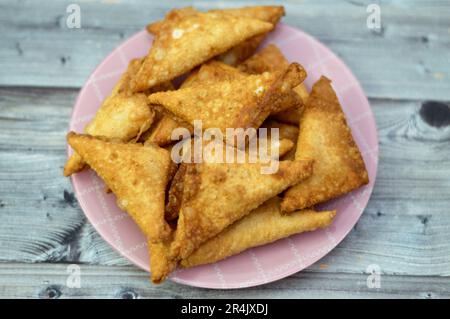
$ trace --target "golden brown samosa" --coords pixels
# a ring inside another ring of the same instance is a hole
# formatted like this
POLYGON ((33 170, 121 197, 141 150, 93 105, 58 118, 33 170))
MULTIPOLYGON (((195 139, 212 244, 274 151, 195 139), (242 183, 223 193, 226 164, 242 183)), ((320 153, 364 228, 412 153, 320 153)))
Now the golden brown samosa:
MULTIPOLYGON (((180 88, 186 88, 198 85, 207 85, 214 82, 244 78, 246 75, 237 69, 217 61, 212 60, 202 65, 198 70, 191 73, 182 84, 180 88)), ((172 116, 162 115, 158 122, 153 126, 146 142, 154 143, 160 146, 164 146, 178 140, 176 139, 172 139, 172 133, 174 129, 181 127, 186 128, 192 132, 192 126, 186 123, 180 119, 172 116)))
MULTIPOLYGON (((180 165, 171 182, 167 198, 167 202, 165 212, 165 216, 166 220, 171 221, 177 219, 181 203, 180 199, 184 184, 183 184, 185 172, 187 165, 180 165)), ((276 140, 269 135, 267 138, 255 137, 255 144, 257 148, 256 151, 259 151, 262 143, 266 143, 266 153, 267 159, 269 158, 277 161, 286 154, 294 147, 294 143, 289 138, 283 138, 276 140)), ((229 149, 233 150, 233 159, 236 163, 238 159, 238 154, 244 152, 243 156, 246 163, 250 163, 250 146, 247 144, 245 150, 238 150, 224 143, 220 146, 223 146, 223 155, 229 149)), ((259 154, 255 153, 255 160, 259 162, 259 154)), ((192 139, 184 142, 191 143, 191 147, 193 146, 192 139)), ((208 143, 204 143, 206 146, 208 143)))
MULTIPOLYGON (((279 49, 274 44, 270 44, 248 59, 239 65, 237 69, 250 74, 260 74, 264 72, 279 72, 288 67, 289 63, 279 49)), ((293 107, 287 110, 282 110, 276 114, 272 114, 272 117, 283 122, 298 125, 299 120, 302 109, 302 107, 293 107)), ((308 92, 304 84, 302 82, 292 90, 303 100, 303 104, 307 102, 308 92)))
POLYGON ((207 85, 215 82, 226 81, 246 78, 247 74, 241 71, 236 68, 215 60, 212 60, 202 65, 196 71, 191 73, 185 80, 179 88, 183 88, 192 87, 196 85, 207 85))
MULTIPOLYGON (((144 94, 134 94, 130 89, 130 83, 131 79, 141 66, 143 59, 134 59, 130 61, 127 69, 116 84, 113 89, 110 95, 105 99, 92 120, 85 126, 84 133, 94 136, 101 136, 126 142, 133 139, 137 140, 144 131, 148 130, 154 119, 155 114, 153 110, 149 108, 148 103, 144 94)), ((81 170, 85 167, 85 163, 75 151, 67 162, 64 168, 64 175, 68 176, 81 170)), ((167 90, 173 88, 170 83, 163 83, 154 90, 167 90)))
POLYGON ((148 245, 150 260, 151 281, 156 284, 158 284, 164 281, 169 273, 173 271, 176 268, 177 264, 174 260, 169 259, 170 247, 170 240, 163 242, 153 243, 150 241, 148 241, 148 245))
POLYGON ((161 147, 169 145, 171 143, 175 142, 181 138, 179 137, 172 139, 172 133, 176 128, 180 128, 182 127, 188 129, 192 135, 193 129, 190 124, 188 124, 181 120, 177 118, 162 114, 161 113, 161 117, 151 130, 149 134, 147 139, 145 140, 145 144, 152 143, 161 146, 161 147))
POLYGON ((282 211, 288 213, 300 209, 306 208, 344 194, 369 182, 367 171, 360 152, 352 136, 351 131, 346 122, 345 116, 338 99, 331 85, 331 81, 325 77, 321 77, 314 85, 300 122, 299 135, 295 159, 300 160, 307 158, 315 160, 314 173, 312 177, 303 183, 298 184, 287 190, 281 205, 282 211))
MULTIPOLYGON (((85 133, 94 136, 100 136, 125 141, 129 141, 132 139, 137 138, 151 126, 155 113, 148 105, 147 97, 143 94, 135 94, 131 95, 119 94, 107 98, 97 112, 94 118, 84 129, 85 133)), ((64 168, 64 175, 68 176, 83 169, 86 163, 81 158, 75 151, 67 162, 64 168)))
POLYGON ((280 140, 290 140, 294 146, 288 150, 286 146, 286 152, 280 153, 279 157, 285 160, 294 160, 299 130, 297 126, 292 125, 276 121, 272 119, 267 119, 261 126, 261 128, 267 128, 267 132, 269 137, 271 136, 271 128, 278 128, 279 132, 279 136, 280 140))
POLYGON ((275 44, 269 44, 258 52, 237 66, 238 69, 246 73, 253 74, 260 74, 264 72, 275 72, 280 71, 288 67, 289 63, 281 52, 275 44))
MULTIPOLYGON (((248 17, 257 19, 268 22, 274 25, 276 25, 281 18, 285 13, 283 6, 252 6, 248 7, 213 10, 215 12, 222 12, 220 13, 236 16, 248 17)), ((252 55, 266 36, 267 33, 255 36, 245 41, 219 56, 218 59, 223 62, 230 65, 236 65, 243 61, 252 55)))
POLYGON ((173 79, 191 70, 204 62, 253 36, 268 32, 273 29, 273 24, 255 19, 229 16, 213 13, 203 13, 199 12, 181 17, 172 23, 167 24, 163 32, 158 33, 143 64, 131 83, 133 91, 140 92, 159 84, 173 79))
MULTIPOLYGON (((281 18, 285 13, 283 6, 251 6, 249 7, 227 9, 222 9, 210 10, 209 12, 237 17, 251 18, 261 20, 276 25, 281 18)), ((238 44, 226 52, 218 56, 217 59, 229 65, 236 65, 250 56, 257 48, 267 34, 267 31, 266 33, 252 37, 238 44)), ((199 12, 194 7, 187 7, 179 9, 174 9, 167 14, 164 20, 147 25, 147 32, 157 35, 162 33, 169 32, 171 26, 183 17, 195 14, 199 12)))
POLYGON ((150 34, 157 35, 167 31, 171 25, 179 21, 180 19, 189 15, 193 15, 200 12, 191 6, 187 7, 173 9, 168 12, 163 20, 158 21, 151 23, 146 26, 146 29, 150 34))
MULTIPOLYGON (((180 89, 198 86, 200 85, 204 86, 223 81, 231 81, 241 79, 245 79, 247 75, 235 68, 214 60, 212 60, 202 65, 198 70, 191 73, 182 84, 180 89)), ((192 132, 192 126, 187 124, 182 120, 173 115, 163 115, 152 129, 148 137, 147 141, 162 146, 166 145, 177 140, 172 138, 172 131, 178 127, 182 127, 186 128, 192 132)), ((294 106, 301 106, 302 103, 298 95, 293 92, 280 91, 279 93, 273 93, 271 105, 271 114, 278 113, 282 110, 290 108, 294 106)))
POLYGON ((173 170, 173 163, 167 150, 152 145, 146 146, 139 144, 129 144, 104 140, 87 135, 83 135, 70 132, 67 137, 69 144, 96 173, 103 179, 105 183, 117 197, 118 206, 127 211, 147 237, 153 242, 159 242, 167 238, 172 231, 164 219, 164 211, 165 191, 169 176, 173 170))
POLYGON ((186 166, 183 176, 179 177, 180 181, 178 188, 179 216, 174 241, 171 246, 171 259, 183 259, 187 257, 205 241, 217 235, 229 225, 245 216, 251 211, 270 198, 278 194, 291 185, 295 184, 311 176, 313 161, 306 160, 302 161, 280 161, 277 172, 273 174, 262 174, 261 170, 264 164, 258 163, 217 163, 181 164, 186 166))
POLYGON ((327 227, 330 225, 336 213, 335 211, 326 211, 318 212, 311 210, 296 211, 288 215, 282 215, 280 212, 280 197, 274 197, 252 211, 248 215, 227 227, 225 230, 203 244, 187 258, 180 262, 182 267, 191 267, 203 264, 212 263, 239 253, 250 248, 270 243, 285 237, 300 233, 327 227))
POLYGON ((270 113, 273 107, 282 96, 304 80, 306 73, 300 65, 293 63, 281 74, 264 73, 260 75, 250 75, 240 79, 216 82, 206 86, 194 86, 169 92, 162 92, 151 94, 148 99, 152 107, 163 113, 171 116, 175 119, 179 118, 192 125, 195 120, 201 120, 203 128, 217 128, 224 132, 229 128, 247 128, 251 127, 258 128, 263 121, 270 113))

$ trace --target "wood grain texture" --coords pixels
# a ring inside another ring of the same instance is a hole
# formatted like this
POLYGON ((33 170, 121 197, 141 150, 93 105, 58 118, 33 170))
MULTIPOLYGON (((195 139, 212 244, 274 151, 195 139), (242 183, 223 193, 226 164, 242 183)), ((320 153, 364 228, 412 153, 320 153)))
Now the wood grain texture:
POLYGON ((440 277, 391 276, 387 275, 381 276, 380 288, 366 288, 367 274, 336 274, 312 271, 305 271, 273 283, 258 287, 236 290, 216 290, 193 288, 173 283, 169 281, 157 286, 149 284, 146 273, 129 266, 113 267, 80 265, 80 288, 69 288, 66 284, 68 276, 67 265, 59 264, 39 264, 35 265, 21 264, 0 264, 0 298, 17 298, 21 297, 34 298, 89 298, 93 296, 100 298, 209 298, 215 299, 231 298, 324 298, 338 298, 344 296, 348 298, 450 298, 448 287, 450 283, 450 277, 440 277))
MULTIPOLYGON (((450 105, 450 31, 448 21, 450 6, 444 1, 394 1, 381 4, 383 29, 378 33, 369 31, 365 26, 367 1, 348 1, 338 4, 328 1, 284 1, 288 14, 284 22, 298 27, 317 37, 343 58, 361 81, 369 97, 377 122, 380 145, 378 176, 371 199, 360 220, 344 241, 318 263, 299 273, 275 283, 243 290, 221 291, 192 288, 168 282, 160 286, 153 286, 148 282, 146 273, 137 269, 105 243, 85 218, 74 195, 70 181, 62 176, 62 167, 66 158, 65 136, 72 108, 79 88, 96 65, 118 44, 152 20, 159 19, 170 8, 185 5, 180 1, 159 3, 135 0, 123 2, 88 1, 80 3, 82 14, 82 30, 67 30, 65 23, 67 4, 72 2, 28 1, 13 2, 8 0, 0 3, 0 117, 0 297, 99 297, 124 298, 128 297, 159 298, 203 297, 216 298, 266 297, 283 298, 293 297, 432 298, 450 298, 450 105), (64 285, 67 277, 66 266, 72 263, 80 264, 82 272, 82 289, 69 289, 64 285), (372 264, 379 264, 382 275, 381 289, 367 289, 367 267, 372 264)), ((194 5, 201 8, 252 4, 248 1, 207 2, 199 0, 194 5)))
MULTIPOLYGON (((337 2, 305 0, 305 1, 283 1, 288 15, 282 20, 287 24, 300 28, 321 40, 343 59, 355 73, 370 97, 407 98, 450 100, 450 42, 448 21, 446 17, 450 16, 450 6, 441 1, 428 1, 416 2, 394 1, 381 4, 381 32, 375 32, 368 29, 366 23, 368 15, 366 6, 374 1, 355 1, 337 2)), ((186 1, 97 1, 81 2, 81 29, 69 29, 66 25, 66 7, 74 1, 27 1, 3 1, 0 5, 1 48, 0 53, 0 85, 78 87, 82 85, 92 70, 117 45, 152 21, 159 19, 171 8, 186 6, 186 1)), ((250 5, 253 1, 231 1, 221 2, 195 1, 195 6, 201 9, 250 5)), ((262 4, 270 4, 274 1, 258 1, 262 4)))

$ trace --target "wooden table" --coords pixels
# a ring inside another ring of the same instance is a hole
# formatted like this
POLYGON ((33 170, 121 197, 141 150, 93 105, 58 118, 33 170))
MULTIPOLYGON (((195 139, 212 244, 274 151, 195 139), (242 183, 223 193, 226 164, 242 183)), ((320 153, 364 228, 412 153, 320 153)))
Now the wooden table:
MULTIPOLYGON (((300 298, 304 297, 421 298, 450 297, 450 110, 450 3, 446 1, 392 1, 381 4, 381 28, 379 32, 367 28, 367 5, 379 1, 284 1, 288 13, 283 22, 304 30, 324 42, 348 64, 361 82, 369 98, 377 121, 380 146, 378 177, 372 197, 359 222, 343 242, 318 263, 288 278, 263 286, 233 291, 198 289, 168 282, 155 287, 148 282, 146 273, 136 268, 109 247, 87 221, 75 198, 70 181, 61 175, 66 156, 65 136, 73 104, 80 88, 97 64, 116 46, 151 21, 160 18, 170 8, 183 6, 182 1, 79 1, 81 12, 81 29, 68 29, 66 7, 72 2, 3 0, 0 5, 0 297, 35 297, 44 298, 95 297, 132 298, 136 297, 175 298, 197 297, 218 298, 245 297, 300 298), (68 264, 79 264, 81 271, 81 289, 67 288, 68 264), (381 288, 370 288, 366 286, 368 265, 377 264, 381 271, 381 288)), ((252 4, 248 1, 207 2, 201 1, 195 4, 199 8, 252 4)))

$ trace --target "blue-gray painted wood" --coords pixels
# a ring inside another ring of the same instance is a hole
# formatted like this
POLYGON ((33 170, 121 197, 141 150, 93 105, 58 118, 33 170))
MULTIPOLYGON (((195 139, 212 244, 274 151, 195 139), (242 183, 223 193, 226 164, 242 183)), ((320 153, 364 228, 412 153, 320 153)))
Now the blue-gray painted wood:
MULTIPOLYGON (((357 225, 343 242, 321 261, 300 273, 272 284, 239 291, 212 291, 188 287, 168 282, 161 286, 154 286, 147 282, 147 274, 131 265, 104 242, 87 221, 78 205, 69 180, 63 177, 61 172, 65 159, 65 136, 72 106, 79 88, 98 62, 119 43, 150 21, 158 19, 171 7, 182 6, 181 1, 158 3, 134 0, 130 1, 98 1, 80 2, 82 10, 82 30, 70 30, 65 27, 65 8, 69 2, 4 1, 0 3, 0 177, 0 297, 174 297, 213 297, 217 298, 242 297, 389 297, 408 297, 429 298, 450 297, 450 128, 450 83, 449 79, 450 5, 443 1, 427 2, 394 1, 381 4, 383 29, 381 33, 372 33, 365 27, 367 1, 347 1, 338 4, 334 1, 284 1, 288 13, 285 22, 303 29, 323 41, 346 61, 362 83, 369 97, 378 125, 380 144, 380 158, 377 182, 369 204, 357 225), (82 288, 70 289, 65 286, 67 263, 80 263, 82 272, 82 288), (366 285, 366 267, 372 263, 381 266, 381 289, 368 289, 366 285)), ((205 2, 200 1, 193 4, 201 8, 250 4, 250 1, 205 2)))
MULTIPOLYGON (((306 31, 325 43, 349 65, 361 82, 370 97, 435 99, 450 100, 450 34, 449 27, 450 6, 445 1, 439 1, 434 4, 429 1, 408 5, 408 1, 394 1, 381 4, 381 33, 367 29, 367 4, 378 1, 285 1, 287 14, 283 22, 306 31)), ((3 1, 0 7, 1 48, 0 53, 0 85, 76 87, 81 86, 95 66, 116 46, 151 21, 161 18, 170 8, 184 6, 190 3, 183 1, 98 1, 80 2, 81 12, 81 29, 69 29, 66 25, 66 7, 74 1, 28 1, 3 1)), ((194 1, 194 5, 204 9, 214 7, 248 5, 252 1, 230 1, 222 2, 194 1)), ((257 3, 274 3, 265 0, 257 3)))

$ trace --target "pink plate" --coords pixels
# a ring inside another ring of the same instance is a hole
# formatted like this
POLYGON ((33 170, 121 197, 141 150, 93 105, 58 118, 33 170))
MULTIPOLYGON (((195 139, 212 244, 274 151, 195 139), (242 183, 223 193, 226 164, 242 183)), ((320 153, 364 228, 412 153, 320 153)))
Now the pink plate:
MULTIPOLYGON (((268 283, 293 274, 311 265, 324 256, 342 240, 357 222, 367 204, 373 188, 376 175, 378 159, 378 143, 376 126, 372 112, 366 96, 356 78, 343 62, 325 46, 304 32, 280 23, 262 45, 272 43, 277 45, 290 61, 296 61, 302 64, 307 71, 306 85, 310 90, 313 83, 323 74, 330 78, 341 102, 356 141, 362 152, 369 174, 370 184, 331 202, 324 204, 321 208, 338 209, 338 214, 331 226, 326 229, 297 235, 260 247, 246 251, 240 254, 214 264, 176 271, 169 278, 176 282, 199 287, 218 288, 243 288, 268 283)), ((146 240, 138 228, 128 215, 118 208, 115 202, 115 195, 104 193, 104 184, 93 171, 87 170, 72 177, 75 192, 81 207, 91 223, 106 241, 124 256, 142 269, 149 271, 149 263, 146 240)), ((145 55, 151 45, 152 37, 144 30, 136 34, 116 48, 92 73, 77 98, 70 123, 70 130, 82 132, 84 127, 93 116, 102 101, 110 92, 131 59, 145 55)))

